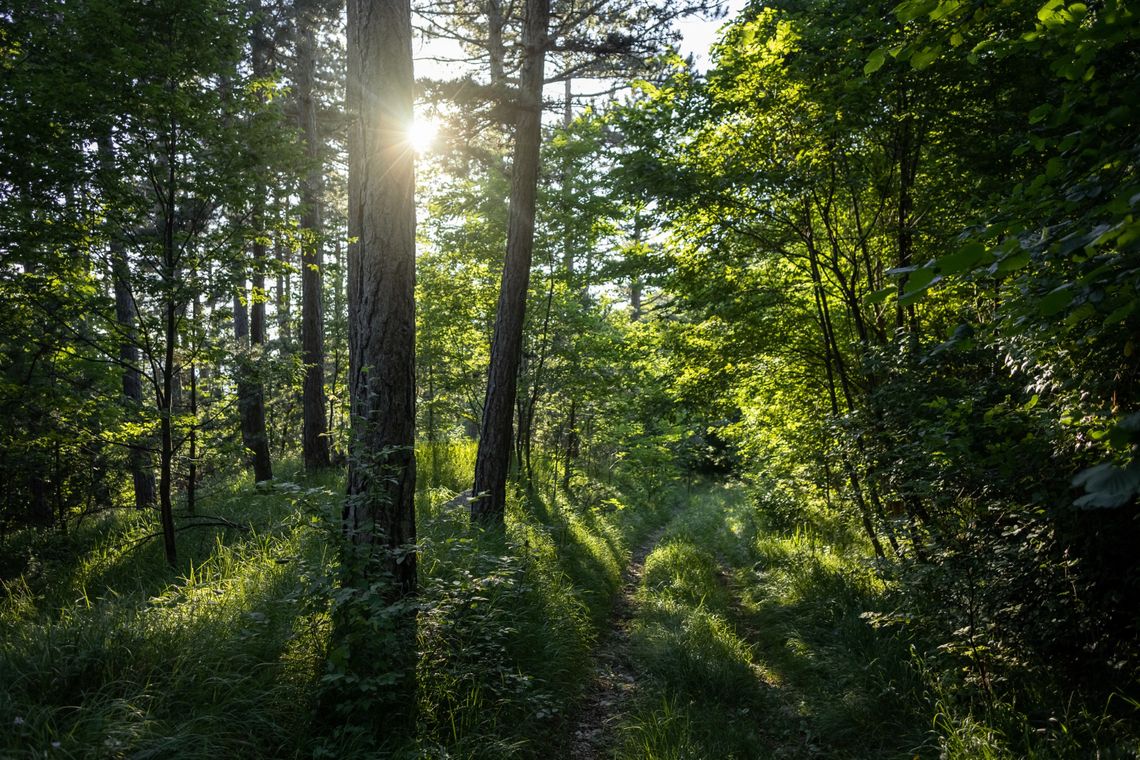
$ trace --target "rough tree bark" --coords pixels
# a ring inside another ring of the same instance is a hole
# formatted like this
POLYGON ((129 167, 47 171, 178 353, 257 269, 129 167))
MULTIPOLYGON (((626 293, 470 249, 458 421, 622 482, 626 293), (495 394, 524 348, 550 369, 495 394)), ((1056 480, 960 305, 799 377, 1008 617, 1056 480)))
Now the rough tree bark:
POLYGON ((394 579, 393 597, 414 593, 417 579, 415 553, 406 549, 416 541, 414 502, 415 480, 414 432, 415 420, 415 245, 414 156, 406 134, 412 122, 414 89, 410 8, 409 0, 348 0, 348 107, 355 118, 349 142, 349 281, 351 442, 348 488, 344 511, 345 530, 353 543, 378 548, 370 554, 394 579))
POLYGON ((549 19, 549 0, 527 0, 523 44, 525 49, 518 100, 506 255, 493 338, 481 433, 477 453, 471 510, 473 520, 494 526, 503 525, 507 476, 511 452, 512 424, 534 237, 545 57, 549 19))
MULTIPOLYGON (((272 480, 272 470, 266 430, 262 386, 255 378, 256 371, 250 351, 251 326, 249 313, 246 308, 246 293, 243 281, 244 272, 239 272, 233 303, 233 316, 234 334, 237 344, 237 381, 238 403, 242 441, 254 471, 255 481, 272 480)), ((264 342, 264 327, 260 334, 264 342)))
POLYGON ((324 381, 324 343, 322 309, 322 244, 321 191, 323 174, 316 104, 314 99, 316 30, 314 17, 306 4, 298 3, 296 8, 297 48, 297 89, 300 119, 309 165, 301 186, 302 220, 302 360, 304 367, 302 402, 303 411, 302 442, 303 458, 306 469, 313 470, 330 467, 330 459, 324 381))

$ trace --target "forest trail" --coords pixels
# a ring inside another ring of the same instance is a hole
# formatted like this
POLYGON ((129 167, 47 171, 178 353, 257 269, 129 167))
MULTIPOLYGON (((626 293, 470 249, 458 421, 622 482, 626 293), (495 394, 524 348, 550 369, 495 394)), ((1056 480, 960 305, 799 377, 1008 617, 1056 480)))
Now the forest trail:
POLYGON ((637 673, 632 664, 629 648, 630 632, 636 609, 636 594, 643 576, 645 559, 658 544, 668 527, 668 522, 657 529, 632 553, 630 561, 623 574, 622 585, 615 598, 608 626, 599 638, 595 648, 592 681, 571 727, 571 751, 568 756, 579 760, 599 760, 612 755, 612 749, 617 743, 616 731, 622 720, 626 707, 636 688, 637 673))

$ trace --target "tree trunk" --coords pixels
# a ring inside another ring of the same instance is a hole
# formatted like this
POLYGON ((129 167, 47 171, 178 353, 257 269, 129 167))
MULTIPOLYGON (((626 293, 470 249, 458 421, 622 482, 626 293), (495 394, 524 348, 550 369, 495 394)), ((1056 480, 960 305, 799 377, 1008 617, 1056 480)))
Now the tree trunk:
POLYGON ((173 404, 176 372, 175 359, 178 307, 177 294, 177 252, 175 242, 176 161, 177 157, 174 129, 167 135, 165 160, 166 176, 165 201, 163 205, 163 257, 162 276, 163 280, 165 357, 162 366, 162 382, 160 399, 161 443, 159 493, 160 515, 166 560, 173 568, 177 561, 177 555, 173 517, 172 494, 174 441, 173 436, 173 404))
POLYGON ((315 22, 303 6, 298 6, 296 23, 298 32, 297 63, 297 82, 300 118, 309 164, 301 189, 302 214, 301 221, 302 259, 302 361, 304 365, 302 443, 305 468, 310 471, 329 467, 330 461, 324 382, 324 343, 322 309, 322 249, 321 190, 323 174, 316 106, 314 99, 315 61, 315 22))
POLYGON ((575 399, 571 399, 566 426, 566 437, 565 462, 563 480, 563 490, 568 492, 570 488, 574 461, 578 455, 579 445, 579 437, 577 431, 577 421, 576 417, 577 407, 575 399))
MULTIPOLYGON (((825 365, 828 389, 833 418, 838 419, 840 412, 836 387, 836 369, 840 369, 840 377, 843 378, 841 359, 832 329, 825 291, 819 269, 818 256, 814 243, 810 238, 810 217, 808 217, 808 238, 807 243, 816 309, 824 342, 825 365)), ((864 495, 860 478, 848 454, 844 451, 840 455, 844 471, 848 478, 864 529, 878 558, 885 559, 885 553, 873 525, 871 512, 864 495)), ((844 390, 849 410, 852 403, 849 389, 844 381, 844 390)))
MULTIPOLYGON (((272 480, 272 468, 268 436, 266 430, 263 387, 256 377, 255 354, 253 347, 265 347, 265 267, 267 252, 264 240, 264 203, 265 188, 259 185, 254 188, 252 223, 254 228, 252 247, 253 269, 252 290, 248 320, 242 298, 245 291, 244 282, 239 278, 238 286, 239 294, 235 295, 234 312, 235 337, 238 342, 238 402, 243 443, 253 467, 255 482, 272 480), (245 340, 248 334, 251 351, 245 351, 245 340)), ((260 78, 269 76, 269 51, 263 23, 259 22, 254 28, 252 40, 253 74, 260 78)))
MULTIPOLYGON (((920 146, 915 130, 914 116, 908 112, 912 105, 905 84, 900 86, 897 103, 900 121, 895 137, 895 147, 899 173, 899 183, 896 228, 899 268, 912 266, 913 250, 913 188, 917 174, 920 146)), ((900 332, 907 327, 912 344, 917 340, 917 318, 914 303, 904 307, 901 302, 896 304, 896 327, 900 332)), ((906 289, 910 274, 904 273, 899 279, 898 293, 901 298, 906 289)))
POLYGON ((522 67, 512 173, 507 248, 492 345, 480 441, 478 446, 471 509, 473 519, 489 525, 503 526, 507 478, 511 449, 512 423, 533 246, 541 129, 543 73, 550 0, 527 0, 527 13, 523 39, 525 55, 522 67))
MULTIPOLYGON (((123 368, 122 386, 128 409, 132 416, 137 416, 142 410, 142 387, 139 368, 140 355, 137 343, 135 322, 137 317, 131 286, 130 270, 121 238, 112 231, 109 244, 113 277, 116 317, 120 332, 119 361, 123 368)), ((153 506, 156 500, 154 471, 151 456, 144 442, 138 440, 128 443, 128 458, 132 476, 135 507, 141 510, 153 506)), ((113 144, 110 135, 99 139, 98 149, 103 168, 109 172, 114 168, 113 144)))
POLYGON ((260 482, 272 478, 271 462, 266 431, 262 387, 255 379, 256 369, 250 350, 250 320, 245 303, 246 298, 244 283, 239 280, 234 296, 233 311, 234 334, 237 344, 237 384, 239 416, 243 446, 247 454, 248 463, 253 467, 255 480, 260 482))
POLYGON ((416 540, 414 503, 415 485, 414 431, 415 427, 415 223, 413 154, 405 136, 413 115, 412 37, 409 0, 348 0, 349 108, 356 121, 350 132, 349 157, 349 279, 351 443, 347 498, 344 511, 345 529, 353 544, 368 547, 366 573, 378 563, 393 579, 392 597, 397 598, 415 592, 416 554, 408 549, 416 540))
POLYGON ((486 0, 485 8, 487 19, 487 41, 486 46, 488 51, 490 75, 492 87, 505 89, 506 85, 505 62, 505 48, 503 38, 503 29, 506 23, 501 5, 499 0, 486 0))
MULTIPOLYGON (((198 353, 200 349, 199 340, 195 337, 193 345, 189 370, 190 389, 189 408, 191 420, 188 435, 188 469, 186 491, 186 506, 188 514, 193 514, 196 510, 198 444, 197 436, 198 426, 198 394, 199 388, 198 353)), ((203 317, 200 294, 195 290, 193 305, 193 330, 196 337, 201 329, 203 317)))
MULTIPOLYGON (((334 278, 332 302, 334 316, 332 322, 333 326, 341 323, 341 316, 344 310, 344 277, 345 269, 342 255, 341 238, 338 233, 333 249, 334 265, 334 278)), ((339 387, 341 366, 341 357, 344 337, 337 329, 333 334, 334 339, 330 386, 335 391, 339 387)), ((326 429, 331 433, 335 431, 340 432, 344 423, 337 419, 336 412, 339 403, 335 401, 328 404, 328 423, 326 429)), ((342 437, 338 434, 335 439, 339 441, 342 437)))

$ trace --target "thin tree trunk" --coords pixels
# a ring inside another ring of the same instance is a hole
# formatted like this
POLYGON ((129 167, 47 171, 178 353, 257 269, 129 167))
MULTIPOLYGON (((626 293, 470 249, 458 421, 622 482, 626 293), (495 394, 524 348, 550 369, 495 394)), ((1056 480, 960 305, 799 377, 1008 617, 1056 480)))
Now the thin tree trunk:
POLYGON ((274 235, 274 258, 277 265, 277 271, 275 277, 275 318, 279 340, 282 345, 282 351, 289 350, 288 345, 291 341, 289 307, 285 281, 289 275, 286 269, 287 263, 286 248, 282 239, 282 233, 274 235))
MULTIPOLYGON (((344 310, 344 272, 341 243, 341 239, 338 233, 333 250, 335 271, 333 290, 333 325, 341 324, 341 317, 344 310)), ((340 381, 342 336, 339 331, 335 331, 330 385, 335 395, 339 395, 338 389, 340 381)), ((335 400, 328 404, 328 422, 327 429, 330 433, 337 432, 336 440, 340 440, 338 421, 336 415, 338 404, 335 400)))
MULTIPOLYGON (((913 234, 912 230, 913 188, 917 173, 920 146, 915 132, 914 117, 909 112, 911 103, 904 85, 900 85, 897 104, 901 119, 895 139, 899 172, 899 189, 896 225, 897 244, 900 268, 912 265, 913 234)), ((896 307, 896 327, 901 331, 906 327, 909 331, 912 343, 917 340, 917 318, 914 303, 905 307, 899 302, 896 307)), ((898 283, 900 297, 904 292, 910 276, 904 273, 898 283)))
MULTIPOLYGON (((192 349, 192 356, 189 368, 190 389, 189 408, 191 419, 190 428, 188 434, 188 466, 186 505, 188 514, 194 514, 196 507, 197 468, 198 446, 197 434, 198 430, 198 374, 197 359, 200 348, 198 339, 195 337, 192 349)), ((201 328, 203 315, 200 295, 195 291, 193 303, 193 328, 195 336, 201 328)))
MULTIPOLYGON (((239 278, 238 286, 240 294, 235 296, 234 313, 235 337, 238 342, 238 402, 243 443, 253 468, 255 481, 272 480, 272 466, 265 417, 263 384, 256 378, 256 347, 265 347, 265 265, 267 253, 264 237, 264 222, 265 188, 259 184, 254 190, 252 221, 254 234, 252 245, 252 289, 248 319, 240 295, 245 293, 244 282, 239 278), (246 329, 251 351, 245 351, 246 329)), ((259 21, 253 31, 252 46, 254 75, 260 78, 269 76, 269 51, 263 23, 259 21)))
POLYGON ((427 412, 427 435, 431 452, 431 485, 439 486, 441 478, 441 451, 436 422, 436 403, 434 373, 434 360, 428 365, 427 412))
POLYGON ((265 429, 264 408, 261 385, 255 381, 256 370, 250 348, 250 318, 245 303, 247 296, 241 273, 234 296, 233 311, 234 336, 237 344, 237 384, 239 416, 243 446, 247 453, 248 463, 253 467, 255 479, 260 482, 272 478, 268 441, 265 429))
POLYGON ((485 8, 487 19, 487 47, 489 58, 490 79, 493 87, 505 89, 506 85, 505 62, 505 48, 502 35, 505 22, 503 11, 499 0, 486 0, 485 8))
MULTIPOLYGON (((808 248, 815 303, 824 341, 826 374, 829 394, 833 417, 837 419, 840 414, 835 378, 835 364, 839 359, 838 351, 834 341, 822 280, 819 269, 818 258, 814 244, 809 237, 808 248)), ((877 557, 884 559, 885 553, 874 528, 871 517, 870 509, 864 496, 861 481, 854 466, 846 452, 842 452, 840 456, 845 473, 848 477, 863 526, 877 557)), ((843 389, 849 394, 846 384, 843 389)), ((848 394, 848 405, 851 400, 848 394)))
POLYGON ((316 106, 314 95, 316 34, 314 20, 302 5, 297 10, 298 45, 297 50, 297 83, 301 127, 303 131, 309 166, 301 186, 302 215, 301 220, 302 260, 302 360, 304 367, 302 403, 302 448, 305 467, 310 471, 329 467, 330 461, 324 380, 324 341, 322 311, 322 249, 321 190, 323 174, 316 106))
POLYGON ((566 426, 566 438, 565 461, 563 481, 563 490, 569 491, 573 469, 573 463, 578 453, 579 439, 576 427, 577 423, 576 416, 577 407, 575 399, 571 399, 566 426))
POLYGON ((166 168, 166 191, 163 206, 163 266, 162 271, 165 306, 165 354, 162 370, 162 391, 160 399, 161 443, 159 493, 160 515, 166 560, 172 567, 176 565, 177 559, 172 500, 172 468, 174 448, 173 435, 173 405, 176 373, 175 358, 178 306, 176 295, 177 250, 175 245, 176 159, 176 129, 172 123, 167 139, 165 160, 166 168))
MULTIPOLYGON (((109 244, 114 288, 116 319, 120 329, 119 360, 123 369, 122 386, 128 409, 133 416, 140 415, 142 408, 142 386, 139 368, 140 355, 137 343, 135 306, 131 289, 130 269, 121 238, 112 231, 109 244)), ((137 440, 128 443, 128 458, 132 476, 135 506, 140 510, 153 506, 156 500, 154 472, 150 454, 145 443, 137 440)), ((104 136, 99 141, 98 148, 103 169, 110 172, 114 169, 113 143, 110 136, 104 136)))
POLYGON ((555 270, 552 263, 548 281, 548 287, 542 331, 539 342, 539 353, 534 372, 532 390, 522 409, 523 414, 520 420, 520 432, 523 442, 521 449, 521 464, 525 466, 525 470, 528 480, 533 481, 532 453, 534 430, 534 423, 537 407, 542 395, 542 378, 546 360, 551 348, 551 340, 550 327, 552 315, 552 303, 555 285, 555 270))
POLYGON ((512 420, 516 393, 533 245, 541 128, 543 74, 550 0, 528 0, 523 42, 525 53, 521 76, 512 173, 507 248, 491 352, 481 434, 477 453, 471 510, 473 519, 488 525, 503 526, 512 433, 512 420))

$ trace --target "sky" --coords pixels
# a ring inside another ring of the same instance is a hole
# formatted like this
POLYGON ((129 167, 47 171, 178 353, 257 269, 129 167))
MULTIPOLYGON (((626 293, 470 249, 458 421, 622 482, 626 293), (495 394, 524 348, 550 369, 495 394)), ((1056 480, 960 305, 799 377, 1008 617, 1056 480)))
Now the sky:
POLYGON ((728 0, 724 4, 727 10, 727 15, 719 19, 710 21, 695 19, 680 22, 678 26, 682 34, 681 49, 682 56, 693 55, 696 68, 703 72, 707 70, 710 64, 708 52, 712 44, 718 40, 721 27, 736 17, 744 7, 744 0, 728 0))
MULTIPOLYGON (((718 40, 721 28, 735 18, 744 6, 746 0, 722 0, 726 13, 718 19, 708 20, 700 18, 692 18, 678 22, 677 27, 681 33, 680 52, 682 56, 692 55, 695 67, 702 72, 707 71, 710 65, 709 50, 712 44, 718 40)), ((462 57, 462 52, 456 43, 437 39, 427 40, 418 34, 414 44, 415 70, 416 76, 442 80, 454 78, 464 69, 462 64, 441 62, 435 58, 462 57)), ((429 152, 435 145, 438 122, 417 107, 416 123, 410 128, 410 138, 417 153, 429 152)), ((575 94, 588 100, 588 94, 598 89, 596 83, 581 82, 580 86, 574 86, 575 94)), ((561 84, 548 85, 546 96, 552 102, 561 101, 563 89, 561 84)), ((562 117, 557 112, 549 111, 546 116, 552 122, 562 117)), ((577 111, 583 101, 579 100, 577 111)))
MULTIPOLYGON (((726 15, 719 19, 709 20, 694 18, 679 22, 678 27, 682 35, 680 47, 682 56, 693 55, 698 70, 705 71, 709 66, 708 50, 718 38, 718 32, 723 25, 737 16, 744 6, 746 0, 724 0, 723 4, 727 11, 726 15)), ((417 76, 424 76, 436 79, 445 79, 454 77, 459 65, 442 63, 431 58, 458 54, 457 45, 439 40, 426 41, 418 35, 414 51, 417 76)))

